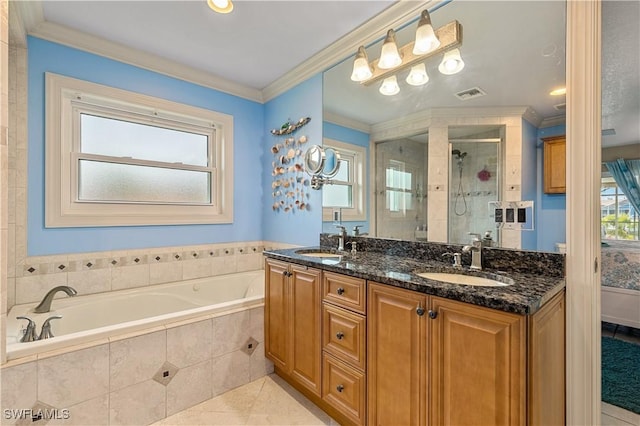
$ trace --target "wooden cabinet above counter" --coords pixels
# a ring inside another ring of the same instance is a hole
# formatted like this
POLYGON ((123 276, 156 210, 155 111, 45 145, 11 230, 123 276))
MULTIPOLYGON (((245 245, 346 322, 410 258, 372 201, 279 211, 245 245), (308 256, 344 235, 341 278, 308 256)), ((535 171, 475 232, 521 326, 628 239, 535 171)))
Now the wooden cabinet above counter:
POLYGON ((544 144, 543 154, 544 164, 543 168, 544 170, 543 179, 544 193, 551 194, 558 194, 566 192, 566 139, 564 135, 562 136, 550 137, 542 139, 544 144))

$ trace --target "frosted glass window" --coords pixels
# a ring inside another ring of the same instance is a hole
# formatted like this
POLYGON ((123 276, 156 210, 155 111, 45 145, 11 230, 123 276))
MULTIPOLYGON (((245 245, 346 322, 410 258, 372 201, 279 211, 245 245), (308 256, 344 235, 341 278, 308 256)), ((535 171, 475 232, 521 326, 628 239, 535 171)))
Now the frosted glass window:
POLYGON ((155 203, 169 204, 173 203, 206 204, 211 202, 209 184, 211 176, 209 172, 174 169, 124 164, 79 160, 79 201, 85 201, 155 203))
POLYGON ((325 185, 322 190, 323 200, 322 205, 325 207, 344 208, 348 208, 352 207, 352 185, 332 184, 334 185, 325 185))
POLYGON ((208 136, 200 134, 116 119, 82 113, 80 126, 81 132, 81 153, 118 157, 129 157, 142 160, 184 164, 200 166, 207 166, 209 162, 208 157, 208 136))

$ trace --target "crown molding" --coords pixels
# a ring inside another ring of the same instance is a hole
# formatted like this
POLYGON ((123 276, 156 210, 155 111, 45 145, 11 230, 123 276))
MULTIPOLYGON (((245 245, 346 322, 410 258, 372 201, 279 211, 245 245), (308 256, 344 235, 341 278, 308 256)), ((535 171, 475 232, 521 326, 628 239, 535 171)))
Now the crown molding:
POLYGON ((450 0, 430 0, 426 1, 399 1, 386 9, 311 57, 277 79, 262 90, 263 100, 267 102, 315 75, 322 72, 356 52, 357 48, 361 45, 367 45, 382 37, 388 28, 397 28, 408 21, 417 17, 422 10, 431 9, 450 0))
POLYGON ((31 30, 27 29, 29 35, 75 48, 175 78, 227 93, 235 96, 262 103, 262 95, 259 90, 247 87, 204 71, 152 54, 101 38, 54 23, 43 21, 31 30))
POLYGON ((26 47, 26 37, 29 31, 44 21, 42 2, 38 0, 31 1, 9 1, 9 17, 10 23, 9 27, 12 42, 21 47, 26 47))
POLYGON ((564 115, 559 115, 542 119, 539 128, 544 128, 556 126, 566 124, 566 115, 562 114, 564 115))
POLYGON ((333 112, 327 110, 323 110, 323 121, 329 122, 340 126, 363 132, 369 134, 371 131, 371 127, 370 125, 348 117, 343 116, 333 112))

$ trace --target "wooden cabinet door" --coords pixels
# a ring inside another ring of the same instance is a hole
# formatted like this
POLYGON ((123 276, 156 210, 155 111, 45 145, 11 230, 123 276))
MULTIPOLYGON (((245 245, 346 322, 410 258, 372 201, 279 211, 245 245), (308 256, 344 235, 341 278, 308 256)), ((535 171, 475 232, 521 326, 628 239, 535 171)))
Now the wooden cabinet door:
POLYGON ((565 136, 544 138, 544 174, 543 179, 544 193, 566 193, 566 147, 565 136))
POLYGON ((427 305, 427 296, 423 294, 369 282, 368 286, 367 341, 368 425, 426 425, 427 407, 427 316, 425 312, 427 305))
POLYGON ((321 365, 322 361, 321 354, 322 337, 321 332, 322 315, 321 308, 321 271, 291 264, 291 314, 290 318, 291 338, 290 358, 291 362, 291 377, 316 395, 321 396, 321 365))
POLYGON ((289 280, 288 278, 289 264, 271 259, 266 259, 265 266, 265 315, 264 319, 265 335, 265 356, 272 361, 275 366, 285 371, 288 371, 289 365, 288 329, 289 319, 289 280))
POLYGON ((481 424, 502 425, 525 425, 526 368, 525 320, 522 316, 435 297, 432 300, 432 311, 438 315, 431 322, 431 425, 477 425, 481 424))

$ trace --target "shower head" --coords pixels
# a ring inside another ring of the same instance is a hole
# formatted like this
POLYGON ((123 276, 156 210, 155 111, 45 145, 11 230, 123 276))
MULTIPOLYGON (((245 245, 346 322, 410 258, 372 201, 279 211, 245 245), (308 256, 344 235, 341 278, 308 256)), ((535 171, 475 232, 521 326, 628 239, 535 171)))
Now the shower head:
POLYGON ((459 156, 461 153, 461 151, 457 149, 453 149, 452 151, 452 155, 457 156, 459 156))
POLYGON ((457 149, 453 149, 455 150, 452 150, 452 155, 456 157, 458 161, 461 161, 467 154, 467 152, 461 152, 461 151, 457 149))

